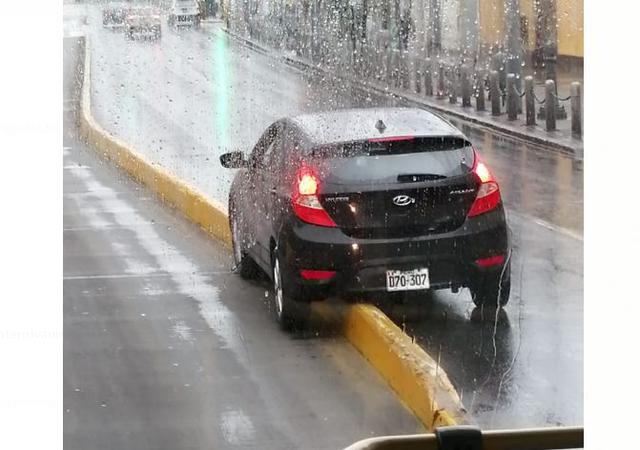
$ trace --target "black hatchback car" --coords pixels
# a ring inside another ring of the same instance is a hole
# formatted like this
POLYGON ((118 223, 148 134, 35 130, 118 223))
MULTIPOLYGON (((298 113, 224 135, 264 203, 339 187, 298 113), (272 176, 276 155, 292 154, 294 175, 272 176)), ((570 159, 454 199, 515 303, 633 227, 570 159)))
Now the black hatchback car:
POLYGON ((229 215, 235 261, 240 274, 247 278, 256 276, 261 268, 273 280, 277 317, 283 328, 303 322, 310 301, 324 298, 330 291, 367 293, 469 288, 476 305, 503 306, 508 302, 510 290, 510 248, 505 214, 497 181, 470 142, 459 130, 442 118, 425 110, 405 108, 344 110, 300 116, 279 120, 267 129, 247 158, 242 152, 226 153, 220 157, 223 167, 240 169, 232 183, 229 201, 229 215))

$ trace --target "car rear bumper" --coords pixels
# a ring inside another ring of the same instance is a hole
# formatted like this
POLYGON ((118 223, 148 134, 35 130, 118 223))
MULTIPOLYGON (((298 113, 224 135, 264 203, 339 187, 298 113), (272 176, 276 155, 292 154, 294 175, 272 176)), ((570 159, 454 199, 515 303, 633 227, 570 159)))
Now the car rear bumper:
POLYGON ((470 286, 480 277, 488 273, 502 270, 503 263, 487 267, 478 266, 476 260, 504 254, 506 260, 509 250, 508 231, 502 206, 496 210, 468 220, 462 227, 452 232, 404 239, 358 239, 347 236, 340 229, 315 226, 295 220, 283 234, 281 241, 290 276, 300 285, 327 285, 339 291, 356 291, 361 292, 386 291, 386 270, 429 269, 430 289, 456 288, 470 286), (304 280, 300 274, 301 269, 336 271, 336 275, 329 280, 304 280))

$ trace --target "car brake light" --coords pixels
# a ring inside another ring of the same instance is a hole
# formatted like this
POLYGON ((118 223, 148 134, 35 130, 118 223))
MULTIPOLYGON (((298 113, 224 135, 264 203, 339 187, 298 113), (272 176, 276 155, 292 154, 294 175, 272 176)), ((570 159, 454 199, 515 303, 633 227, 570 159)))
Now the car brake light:
POLYGON ((332 278, 336 275, 336 271, 320 270, 314 270, 302 269, 300 271, 302 278, 309 280, 327 280, 332 278))
POLYGON ((505 256, 503 255, 497 255, 495 256, 489 257, 475 260, 477 261, 474 262, 479 266, 484 268, 502 264, 505 260, 505 256))
POLYGON ((292 201, 294 212, 299 219, 305 222, 316 225, 328 227, 337 227, 337 225, 322 206, 318 197, 320 189, 320 184, 317 175, 309 167, 304 167, 297 173, 292 201))
POLYGON ((415 136, 390 136, 386 137, 372 138, 368 139, 368 142, 374 143, 387 142, 391 142, 402 141, 413 140, 415 136))
POLYGON ((474 149, 474 165, 472 170, 480 183, 480 186, 475 199, 468 213, 468 217, 473 217, 490 211, 494 209, 499 205, 501 198, 499 187, 497 182, 487 166, 481 159, 478 153, 474 149))

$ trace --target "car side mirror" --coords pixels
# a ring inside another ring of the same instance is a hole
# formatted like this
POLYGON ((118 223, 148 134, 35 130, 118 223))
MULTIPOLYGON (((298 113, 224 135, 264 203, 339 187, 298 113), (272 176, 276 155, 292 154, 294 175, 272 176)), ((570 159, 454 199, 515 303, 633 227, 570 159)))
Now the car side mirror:
POLYGON ((244 168, 248 167, 248 162, 245 160, 243 152, 239 151, 232 151, 224 154, 220 156, 220 162, 223 167, 233 169, 244 168))

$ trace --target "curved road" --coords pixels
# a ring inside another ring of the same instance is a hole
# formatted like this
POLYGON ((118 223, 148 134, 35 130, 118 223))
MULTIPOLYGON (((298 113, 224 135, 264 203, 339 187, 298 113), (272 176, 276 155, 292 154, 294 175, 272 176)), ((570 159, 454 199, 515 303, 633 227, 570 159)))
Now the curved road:
MULTIPOLYGON (((499 179, 508 211, 514 245, 512 301, 497 321, 474 309, 467 291, 456 294, 439 292, 425 299, 407 299, 407 304, 387 312, 435 357, 439 358, 478 424, 490 428, 582 423, 583 300, 582 199, 582 162, 535 146, 530 146, 463 123, 459 125, 470 136, 499 179), (405 313, 419 303, 423 307, 420 318, 405 313)), ((252 51, 230 39, 216 23, 205 24, 201 30, 177 33, 166 28, 160 43, 127 42, 121 33, 101 28, 98 10, 90 10, 86 32, 91 36, 92 60, 92 96, 94 117, 107 129, 131 144, 141 153, 224 204, 232 174, 219 168, 218 155, 232 149, 249 150, 266 126, 283 115, 341 107, 403 104, 394 98, 373 95, 331 79, 313 77, 280 63, 277 59, 252 51)))
POLYGON ((360 354, 334 330, 319 323, 303 334, 290 335, 279 330, 272 316, 272 295, 266 282, 245 283, 232 270, 231 258, 225 247, 184 218, 162 205, 155 196, 99 157, 77 139, 72 108, 64 116, 64 352, 64 437, 66 449, 293 449, 306 448, 335 450, 364 438, 384 434, 425 432, 422 426, 360 354))

